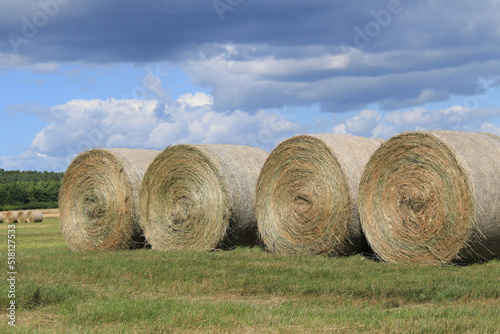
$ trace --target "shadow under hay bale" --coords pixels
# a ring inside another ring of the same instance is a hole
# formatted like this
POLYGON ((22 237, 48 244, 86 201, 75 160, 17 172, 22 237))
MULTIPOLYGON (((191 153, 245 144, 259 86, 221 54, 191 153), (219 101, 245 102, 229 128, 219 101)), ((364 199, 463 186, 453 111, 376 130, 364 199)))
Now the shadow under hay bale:
POLYGON ((168 250, 179 249, 210 250, 216 248, 227 248, 239 245, 253 245, 257 243, 257 228, 254 209, 255 186, 260 169, 268 155, 264 150, 247 146, 218 144, 220 145, 179 145, 167 148, 151 164, 144 177, 141 189, 141 226, 148 241, 154 249, 168 250))
POLYGON ((96 149, 82 153, 75 158, 68 168, 63 178, 59 198, 60 221, 63 234, 71 250, 75 251, 96 250, 100 251, 105 250, 136 248, 144 245, 144 237, 138 224, 139 218, 138 198, 139 190, 143 175, 150 163, 160 151, 136 149, 96 149))
POLYGON ((284 141, 273 150, 262 169, 258 181, 256 193, 256 213, 260 235, 267 249, 272 253, 291 254, 295 253, 341 255, 370 251, 361 230, 357 208, 357 196, 359 180, 364 167, 371 155, 381 144, 383 140, 344 135, 326 134, 296 136, 284 141))
POLYGON ((443 264, 452 262, 466 263, 486 260, 500 256, 500 138, 489 134, 467 133, 449 131, 406 132, 391 138, 376 151, 368 163, 362 177, 359 198, 362 227, 371 245, 378 256, 389 262, 407 262, 433 264, 443 264))

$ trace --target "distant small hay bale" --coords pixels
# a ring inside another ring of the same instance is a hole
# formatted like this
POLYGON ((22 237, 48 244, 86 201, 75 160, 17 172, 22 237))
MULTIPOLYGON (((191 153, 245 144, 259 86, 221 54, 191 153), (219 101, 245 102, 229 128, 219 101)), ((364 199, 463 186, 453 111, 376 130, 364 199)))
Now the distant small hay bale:
POLYGON ((220 247, 224 248, 239 245, 252 245, 258 241, 254 206, 255 186, 260 169, 268 155, 265 151, 254 147, 234 145, 215 144, 217 145, 179 145, 167 148, 152 162, 144 177, 141 189, 141 225, 148 241, 154 249, 168 250, 179 249, 209 250, 220 247))
POLYGON ((27 215, 28 211, 19 211, 17 214, 17 222, 20 223, 26 223, 27 221, 27 215))
POLYGON ((484 261, 500 255, 500 138, 489 134, 467 133, 448 131, 432 131, 403 133, 392 138, 374 153, 366 167, 361 180, 359 198, 362 227, 372 248, 381 259, 390 262, 405 262, 437 264, 484 261))
POLYGON ((149 164, 160 151, 136 149, 96 149, 84 152, 76 157, 70 165, 64 175, 59 195, 60 222, 63 234, 71 250, 76 251, 94 250, 98 251, 133 248, 143 245, 144 241, 141 230, 138 224, 139 217, 138 194, 143 175, 149 164))
POLYGON ((364 167, 371 155, 381 144, 383 140, 336 134, 298 135, 284 141, 273 150, 263 167, 258 179, 256 194, 256 213, 260 235, 267 249, 272 253, 291 254, 297 253, 339 255, 367 251, 367 243, 361 231, 357 206, 358 183, 364 167))
POLYGON ((28 211, 27 216, 26 214, 26 219, 28 223, 42 222, 43 220, 43 213, 40 211, 37 210, 33 211, 28 211))
POLYGON ((17 220, 17 212, 13 211, 15 212, 7 212, 5 215, 5 221, 7 224, 11 224, 19 222, 17 220))

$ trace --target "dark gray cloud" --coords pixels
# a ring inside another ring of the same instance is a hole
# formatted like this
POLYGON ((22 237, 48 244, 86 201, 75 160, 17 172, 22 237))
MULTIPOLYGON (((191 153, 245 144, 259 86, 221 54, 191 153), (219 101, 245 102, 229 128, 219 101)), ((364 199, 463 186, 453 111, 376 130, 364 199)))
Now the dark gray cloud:
POLYGON ((500 62, 500 24, 496 15, 500 9, 500 2, 493 0, 476 3, 464 0, 452 1, 379 0, 354 2, 322 0, 311 1, 287 0, 266 1, 260 0, 106 1, 44 0, 37 2, 7 0, 0 5, 0 59, 14 53, 32 62, 69 62, 74 61, 103 64, 120 62, 143 63, 165 61, 182 66, 199 85, 212 88, 215 110, 274 108, 290 105, 319 104, 323 110, 337 112, 359 109, 375 102, 389 110, 448 99, 452 95, 475 95, 478 77, 498 74, 500 62))
MULTIPOLYGON (((46 6, 39 5, 23 6, 24 3, 0 5, 0 9, 11 8, 0 13, 0 35, 6 37, 10 33, 27 38, 28 43, 19 44, 19 49, 22 54, 35 57, 39 60, 62 61, 80 60, 93 62, 120 61, 154 61, 160 59, 180 60, 179 57, 197 56, 189 53, 205 44, 220 43, 290 45, 318 45, 332 43, 332 36, 338 39, 339 31, 347 29, 352 23, 341 19, 341 14, 349 11, 354 18, 355 8, 341 3, 336 5, 328 2, 278 1, 243 1, 231 11, 225 11, 221 22, 214 5, 215 1, 198 0, 170 1, 88 1, 84 3, 71 0, 42 0, 38 3, 51 4, 46 6), (29 26, 34 26, 38 32, 34 32, 29 26)), ((7 37, 1 40, 2 53, 13 48, 7 37)))

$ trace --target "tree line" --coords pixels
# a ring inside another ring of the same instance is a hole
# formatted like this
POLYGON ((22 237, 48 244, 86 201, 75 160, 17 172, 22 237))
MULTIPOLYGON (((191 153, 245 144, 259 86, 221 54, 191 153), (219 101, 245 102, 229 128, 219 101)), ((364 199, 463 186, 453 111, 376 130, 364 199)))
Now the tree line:
POLYGON ((0 211, 6 211, 13 210, 58 208, 58 195, 64 173, 29 171, 6 171, 0 168, 0 211))

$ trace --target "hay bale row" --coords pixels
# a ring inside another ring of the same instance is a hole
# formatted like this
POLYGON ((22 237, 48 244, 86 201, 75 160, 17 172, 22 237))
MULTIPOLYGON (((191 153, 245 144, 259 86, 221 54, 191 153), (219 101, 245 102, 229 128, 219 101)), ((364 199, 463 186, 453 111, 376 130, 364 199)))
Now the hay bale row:
POLYGON ((144 244, 144 236, 138 224, 139 218, 139 209, 138 204, 139 190, 142 178, 147 168, 160 151, 153 150, 128 149, 96 149, 84 152, 76 157, 69 166, 63 178, 59 196, 60 222, 63 234, 72 251, 122 249, 139 247, 144 244))
POLYGON ((178 145, 166 149, 158 156, 159 151, 114 149, 103 149, 88 151, 81 154, 70 164, 64 176, 59 196, 60 220, 64 236, 72 250, 106 250, 138 247, 143 244, 145 236, 154 249, 209 249, 239 245, 251 245, 257 243, 257 227, 254 210, 255 186, 258 174, 268 154, 264 151, 253 147, 233 145, 178 145), (139 211, 139 189, 141 198, 139 211))
POLYGON ((301 253, 337 255, 368 251, 368 247, 364 236, 361 231, 357 205, 358 184, 364 167, 371 155, 381 144, 383 140, 344 135, 321 134, 296 136, 284 141, 275 148, 269 156, 259 176, 256 193, 256 212, 260 235, 268 250, 274 253, 289 254, 301 253))
POLYGON ((392 138, 385 144, 369 143, 367 138, 331 135, 297 136, 283 142, 271 153, 260 174, 257 188, 256 212, 260 234, 267 248, 274 253, 301 253, 339 255, 363 251, 365 242, 362 231, 366 234, 369 244, 381 259, 391 262, 412 262, 432 264, 484 261, 500 255, 500 138, 490 134, 478 134, 447 131, 405 133, 392 138), (359 203, 360 217, 356 203, 359 203))
POLYGON ((371 245, 379 257, 388 262, 411 262, 431 264, 484 261, 500 255, 500 138, 486 134, 445 131, 403 133, 388 140, 380 149, 376 151, 368 163, 362 177, 359 196, 362 227, 371 245))
POLYGON ((43 219, 43 215, 41 211, 14 211, 12 212, 7 212, 4 217, 4 215, 0 213, 0 223, 3 223, 4 219, 7 224, 17 223, 28 223, 41 222, 43 219))
POLYGON ((452 261, 477 261, 499 256, 500 139, 492 135, 435 131, 401 134, 382 144, 382 140, 340 135, 309 135, 292 137, 277 146, 270 155, 257 148, 233 145, 179 145, 168 148, 162 152, 141 150, 95 150, 83 153, 74 160, 66 172, 60 194, 61 226, 72 250, 101 250, 132 247, 144 241, 144 236, 154 249, 195 249, 202 250, 256 244, 257 229, 262 242, 273 253, 303 253, 337 255, 366 251, 369 244, 381 259, 392 262, 446 263, 452 261))
POLYGON ((153 161, 145 174, 141 189, 141 217, 140 224, 148 241, 154 249, 168 250, 173 249, 185 249, 208 250, 216 248, 226 248, 238 245, 254 245, 257 241, 257 226, 254 210, 255 188, 258 174, 268 155, 265 151, 250 146, 228 145, 179 145, 167 148, 153 161))

